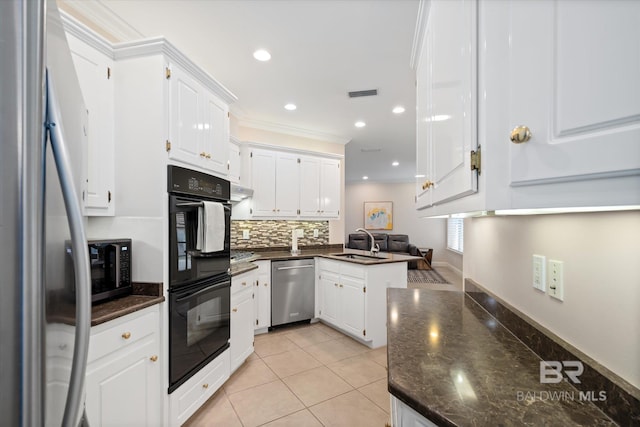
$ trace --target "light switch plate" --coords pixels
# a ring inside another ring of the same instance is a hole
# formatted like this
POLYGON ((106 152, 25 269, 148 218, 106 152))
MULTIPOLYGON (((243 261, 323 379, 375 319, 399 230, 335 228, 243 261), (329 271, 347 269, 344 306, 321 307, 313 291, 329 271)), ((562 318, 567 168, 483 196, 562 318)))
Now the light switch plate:
POLYGON ((304 230, 302 229, 296 229, 296 236, 299 238, 303 238, 304 236, 304 230))
POLYGON ((563 262, 556 260, 549 260, 549 270, 548 274, 549 280, 548 294, 553 297, 563 302, 564 294, 563 271, 563 262))
POLYGON ((545 272, 546 257, 542 255, 533 255, 532 265, 533 273, 532 277, 533 287, 543 292, 547 291, 546 290, 546 270, 545 272))
POLYGON ((314 229, 313 232, 313 237, 316 238, 320 235, 319 234, 318 229, 314 229))
POLYGON ((242 239, 246 240, 250 239, 250 234, 249 230, 243 230, 242 233, 242 239))

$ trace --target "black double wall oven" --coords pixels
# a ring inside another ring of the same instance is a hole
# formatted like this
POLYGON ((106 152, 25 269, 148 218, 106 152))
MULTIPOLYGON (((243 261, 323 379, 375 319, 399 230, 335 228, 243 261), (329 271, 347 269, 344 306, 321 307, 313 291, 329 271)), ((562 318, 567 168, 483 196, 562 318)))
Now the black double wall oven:
POLYGON ((231 211, 229 182, 223 179, 169 164, 168 172, 169 216, 169 394, 176 389, 199 370, 229 347, 230 329, 230 223, 231 211), (196 249, 199 229, 202 225, 199 215, 205 202, 221 203, 224 210, 224 244, 222 250, 206 253, 196 249))

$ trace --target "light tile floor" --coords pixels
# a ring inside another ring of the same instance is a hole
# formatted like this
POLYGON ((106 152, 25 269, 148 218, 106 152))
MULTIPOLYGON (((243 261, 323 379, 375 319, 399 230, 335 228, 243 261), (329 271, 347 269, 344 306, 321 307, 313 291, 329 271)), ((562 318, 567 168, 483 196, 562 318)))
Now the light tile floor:
MULTIPOLYGON (((254 352, 213 397, 184 424, 189 427, 253 427, 257 426, 282 427, 320 427, 324 426, 367 427, 384 427, 390 420, 390 398, 387 388, 387 360, 386 347, 371 349, 321 323, 281 329, 255 337, 254 352)), ((453 285, 439 285, 450 290, 460 290, 462 282, 460 276, 444 267, 437 270, 453 285)))

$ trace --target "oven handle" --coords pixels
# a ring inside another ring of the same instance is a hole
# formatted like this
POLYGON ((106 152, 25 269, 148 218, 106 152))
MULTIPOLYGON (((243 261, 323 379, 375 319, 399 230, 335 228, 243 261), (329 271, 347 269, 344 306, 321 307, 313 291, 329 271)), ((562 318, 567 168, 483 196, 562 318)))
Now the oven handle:
MULTIPOLYGON (((176 203, 176 207, 200 207, 204 206, 204 203, 202 202, 183 202, 181 203, 176 203)), ((223 208, 227 210, 231 211, 231 208, 229 206, 223 205, 223 208)))
POLYGON ((225 281, 225 282, 205 288, 200 290, 180 297, 176 299, 176 303, 178 303, 197 296, 202 294, 208 292, 219 289, 220 288, 226 287, 230 287, 231 284, 230 281, 225 281))

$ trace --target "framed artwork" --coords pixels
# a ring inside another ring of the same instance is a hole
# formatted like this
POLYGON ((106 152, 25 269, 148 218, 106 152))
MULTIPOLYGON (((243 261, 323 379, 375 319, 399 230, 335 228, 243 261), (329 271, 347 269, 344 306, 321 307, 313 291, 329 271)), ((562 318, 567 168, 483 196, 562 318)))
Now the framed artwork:
POLYGON ((364 228, 368 230, 393 230, 393 203, 389 201, 383 202, 364 202, 364 228))

